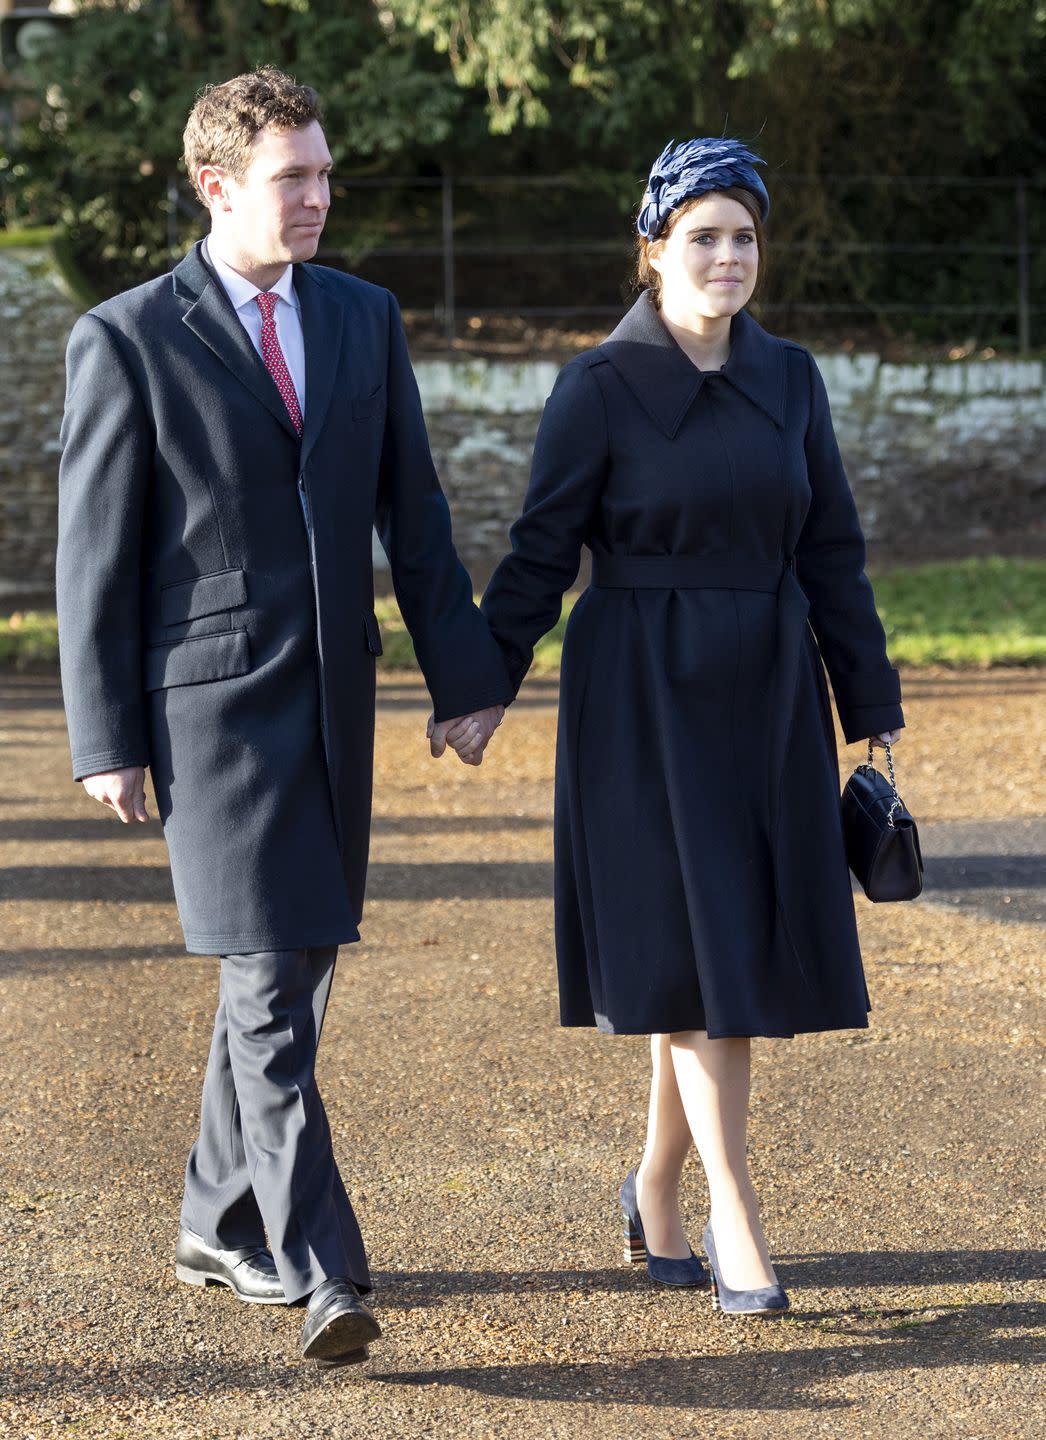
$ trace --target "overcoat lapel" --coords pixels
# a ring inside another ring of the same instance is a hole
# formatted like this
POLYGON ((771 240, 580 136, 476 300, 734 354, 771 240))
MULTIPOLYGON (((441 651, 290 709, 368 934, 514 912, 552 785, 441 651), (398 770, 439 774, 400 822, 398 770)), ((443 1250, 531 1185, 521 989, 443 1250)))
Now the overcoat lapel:
POLYGON ((297 441, 298 435, 274 380, 252 343, 230 302, 224 288, 208 268, 201 254, 202 242, 198 242, 173 271, 175 293, 188 307, 183 316, 183 323, 206 345, 273 415, 297 441))
POLYGON ((337 297, 328 294, 320 279, 306 266, 296 265, 294 269, 294 282, 300 305, 306 364, 306 398, 302 447, 302 465, 306 463, 311 449, 322 430, 330 402, 339 365, 343 316, 343 308, 337 297))
POLYGON ((644 291, 600 348, 657 426, 672 439, 710 373, 719 373, 782 428, 785 420, 785 362, 781 342, 768 334, 743 308, 731 320, 729 357, 720 372, 700 371, 683 351, 661 319, 650 290, 644 291))

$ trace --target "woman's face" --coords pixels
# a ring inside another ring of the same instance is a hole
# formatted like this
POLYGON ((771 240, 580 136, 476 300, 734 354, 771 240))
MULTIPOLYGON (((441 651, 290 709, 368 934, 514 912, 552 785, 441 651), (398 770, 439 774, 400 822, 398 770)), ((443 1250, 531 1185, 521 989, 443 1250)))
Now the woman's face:
POLYGON ((676 220, 668 236, 650 256, 650 263, 662 278, 662 303, 669 312, 695 313, 710 319, 733 315, 747 303, 756 285, 759 261, 757 237, 751 215, 738 200, 712 191, 676 220))

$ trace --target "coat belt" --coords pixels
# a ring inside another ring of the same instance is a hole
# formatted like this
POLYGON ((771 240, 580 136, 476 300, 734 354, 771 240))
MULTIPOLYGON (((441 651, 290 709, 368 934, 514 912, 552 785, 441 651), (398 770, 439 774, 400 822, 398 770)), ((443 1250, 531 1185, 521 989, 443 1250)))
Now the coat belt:
POLYGON ((716 588, 777 593, 785 569, 794 571, 794 556, 766 560, 743 555, 717 555, 702 557, 679 555, 652 556, 644 555, 633 556, 593 552, 591 584, 597 588, 689 589, 716 588))

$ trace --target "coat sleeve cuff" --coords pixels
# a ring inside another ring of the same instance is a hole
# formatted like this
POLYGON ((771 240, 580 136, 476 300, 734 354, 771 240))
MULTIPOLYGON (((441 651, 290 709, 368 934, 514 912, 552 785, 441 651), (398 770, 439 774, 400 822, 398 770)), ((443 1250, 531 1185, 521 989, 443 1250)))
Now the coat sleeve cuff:
POLYGON ((847 744, 851 744, 885 732, 904 728, 903 713, 900 704, 859 707, 845 712, 840 706, 840 720, 847 744))
POLYGON ((113 772, 121 769, 137 767, 148 768, 149 763, 148 756, 131 752, 108 751, 82 756, 72 756, 73 780, 79 782, 92 775, 113 772))
POLYGON ((503 684, 486 692, 476 692, 473 696, 445 697, 441 696, 439 701, 434 700, 433 709, 434 719, 437 724, 456 719, 480 710, 500 705, 507 707, 511 704, 515 696, 511 688, 503 684), (462 699, 471 699, 471 703, 462 703, 462 699))
POLYGON ((901 708, 900 678, 896 669, 883 665, 873 669, 831 674, 832 685, 841 724, 848 744, 889 730, 902 728, 904 724, 901 708))
POLYGON ((859 708, 899 705, 901 700, 900 680, 897 670, 887 665, 871 670, 837 673, 832 675, 833 690, 840 712, 859 708))

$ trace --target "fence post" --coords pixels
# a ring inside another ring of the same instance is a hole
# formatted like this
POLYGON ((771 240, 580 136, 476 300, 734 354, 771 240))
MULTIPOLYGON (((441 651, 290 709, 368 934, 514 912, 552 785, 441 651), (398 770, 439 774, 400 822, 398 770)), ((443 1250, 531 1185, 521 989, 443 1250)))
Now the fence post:
POLYGON ((456 334, 456 316, 455 293, 453 182, 450 172, 444 171, 442 178, 442 244, 443 266, 443 312, 445 337, 450 344, 454 341, 456 334))
POLYGON ((1022 176, 1016 180, 1017 269, 1018 273, 1018 347, 1021 354, 1030 352, 1030 277, 1027 210, 1027 188, 1025 180, 1022 176))

